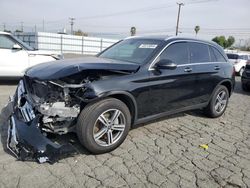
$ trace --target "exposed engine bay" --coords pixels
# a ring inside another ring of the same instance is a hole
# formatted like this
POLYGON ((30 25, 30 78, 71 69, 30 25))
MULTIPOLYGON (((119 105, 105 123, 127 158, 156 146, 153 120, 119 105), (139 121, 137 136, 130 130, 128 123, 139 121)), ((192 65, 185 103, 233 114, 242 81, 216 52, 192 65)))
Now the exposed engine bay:
POLYGON ((46 137, 47 133, 60 134, 58 135, 66 134, 70 132, 75 132, 75 127, 77 120, 77 118, 84 106, 89 102, 90 98, 86 95, 87 91, 92 90, 90 86, 92 82, 102 79, 106 79, 118 75, 123 74, 126 72, 112 71, 100 71, 82 71, 78 73, 61 79, 51 80, 40 80, 24 76, 22 80, 20 81, 15 94, 10 100, 11 105, 13 109, 13 114, 10 114, 9 128, 8 135, 7 146, 18 159, 25 160, 36 160, 40 163, 46 162, 55 163, 61 156, 61 155, 74 153, 74 149, 71 144, 61 145, 54 143, 46 137))

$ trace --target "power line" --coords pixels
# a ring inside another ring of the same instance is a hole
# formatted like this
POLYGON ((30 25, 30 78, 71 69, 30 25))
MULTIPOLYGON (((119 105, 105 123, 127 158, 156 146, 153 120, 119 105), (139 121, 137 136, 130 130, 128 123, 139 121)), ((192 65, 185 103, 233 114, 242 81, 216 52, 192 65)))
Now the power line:
MULTIPOLYGON (((76 19, 92 19, 108 17, 122 15, 139 13, 143 12, 147 12, 156 10, 170 8, 170 7, 174 7, 175 5, 171 3, 172 4, 162 4, 157 6, 145 8, 136 9, 127 11, 115 12, 117 13, 102 14, 93 16, 83 17, 79 17, 76 19)), ((192 4, 204 3, 208 2, 217 1, 219 0, 197 0, 197 1, 186 3, 187 5, 192 4)))
MULTIPOLYGON (((211 30, 214 31, 214 30, 218 31, 216 30, 221 31, 225 31, 223 30, 230 31, 239 31, 246 30, 250 30, 250 28, 206 28, 202 27, 203 30, 211 30)), ((185 27, 181 27, 181 29, 192 30, 193 30, 193 28, 185 27)))
MULTIPOLYGON (((102 14, 90 16, 80 17, 76 17, 77 20, 84 20, 93 19, 109 17, 121 15, 131 14, 135 14, 148 12, 156 10, 164 9, 168 8, 175 7, 175 5, 171 3, 170 4, 168 3, 169 4, 164 3, 166 4, 161 4, 157 6, 143 8, 130 10, 117 12, 105 14, 102 14)), ((195 1, 191 1, 184 4, 186 5, 197 4, 201 3, 205 3, 215 1, 220 1, 218 0, 199 0, 195 1)), ((61 22, 65 22, 66 19, 62 19, 58 20, 46 21, 46 24, 51 24, 61 22)), ((35 22, 31 23, 29 24, 35 24, 33 23, 35 22)))

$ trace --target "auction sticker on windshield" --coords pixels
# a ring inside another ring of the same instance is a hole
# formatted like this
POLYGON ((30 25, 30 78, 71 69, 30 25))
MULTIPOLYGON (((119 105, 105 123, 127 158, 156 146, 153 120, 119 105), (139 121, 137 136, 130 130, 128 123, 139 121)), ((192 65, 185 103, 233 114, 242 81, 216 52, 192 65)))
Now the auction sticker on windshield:
POLYGON ((155 49, 157 46, 157 44, 142 44, 138 47, 141 48, 148 48, 155 49))

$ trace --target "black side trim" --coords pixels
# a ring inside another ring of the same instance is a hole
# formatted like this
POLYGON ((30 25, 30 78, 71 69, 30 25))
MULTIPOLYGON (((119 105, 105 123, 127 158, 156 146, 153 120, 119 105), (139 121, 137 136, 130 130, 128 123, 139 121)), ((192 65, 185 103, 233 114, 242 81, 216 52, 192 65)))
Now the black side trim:
POLYGON ((169 111, 161 113, 154 115, 149 116, 144 118, 139 119, 133 124, 136 125, 144 123, 157 119, 161 118, 165 116, 174 114, 182 112, 196 109, 200 109, 206 107, 208 104, 208 102, 204 103, 202 103, 200 104, 187 107, 182 108, 177 110, 169 111))

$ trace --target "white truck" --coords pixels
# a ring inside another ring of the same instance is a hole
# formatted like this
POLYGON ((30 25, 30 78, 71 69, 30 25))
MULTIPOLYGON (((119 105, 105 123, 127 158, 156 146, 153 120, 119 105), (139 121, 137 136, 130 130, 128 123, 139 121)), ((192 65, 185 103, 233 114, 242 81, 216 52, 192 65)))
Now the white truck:
POLYGON ((63 58, 62 54, 56 53, 55 52, 47 51, 36 50, 29 46, 25 43, 20 40, 9 33, 5 32, 0 32, 0 78, 4 78, 19 77, 23 76, 24 70, 34 65, 45 62, 58 60, 63 58))

